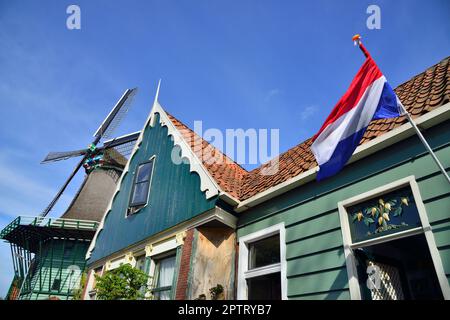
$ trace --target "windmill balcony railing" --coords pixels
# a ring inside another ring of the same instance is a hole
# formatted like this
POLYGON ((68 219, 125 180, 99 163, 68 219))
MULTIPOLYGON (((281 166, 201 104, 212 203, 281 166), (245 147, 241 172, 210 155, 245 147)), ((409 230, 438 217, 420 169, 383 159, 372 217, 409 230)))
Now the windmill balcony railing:
POLYGON ((61 228, 65 229, 88 230, 96 230, 98 226, 98 222, 94 221, 86 220, 82 220, 62 218, 36 217, 24 216, 20 216, 15 219, 2 230, 0 234, 0 238, 3 238, 13 230, 21 225, 33 226, 42 227, 61 228))

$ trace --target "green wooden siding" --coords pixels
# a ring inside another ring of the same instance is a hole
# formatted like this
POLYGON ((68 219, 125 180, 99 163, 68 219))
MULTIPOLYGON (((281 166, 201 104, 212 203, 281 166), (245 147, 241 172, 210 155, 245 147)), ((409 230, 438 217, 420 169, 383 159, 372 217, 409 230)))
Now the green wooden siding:
MULTIPOLYGON (((243 236, 281 222, 285 222, 286 232, 288 299, 349 299, 348 280, 344 257, 342 236, 337 205, 338 202, 411 175, 415 175, 430 220, 447 277, 450 279, 450 187, 429 155, 424 150, 417 137, 415 136, 387 148, 356 163, 349 165, 339 175, 319 183, 314 181, 266 202, 241 214, 238 224, 238 237, 243 236)), ((450 166, 450 121, 424 132, 426 137, 437 152, 436 153, 448 170, 450 166)))
POLYGON ((172 139, 168 134, 167 127, 162 127, 159 122, 159 114, 155 127, 147 126, 144 132, 144 137, 139 149, 130 161, 129 171, 124 176, 120 190, 113 200, 112 208, 106 217, 103 229, 99 232, 95 247, 89 260, 89 264, 140 241, 150 236, 191 218, 215 207, 217 198, 206 199, 205 194, 200 191, 200 179, 197 173, 191 172, 189 164, 184 163, 177 165, 172 162, 171 155, 174 145, 172 139), (139 164, 156 155, 149 197, 148 205, 135 214, 126 218, 125 216, 129 201, 135 170, 139 164))
MULTIPOLYGON (((68 267, 76 265, 83 272, 85 265, 85 256, 90 242, 82 241, 74 241, 54 240, 48 241, 43 245, 40 259, 36 259, 36 264, 32 271, 33 273, 29 287, 22 290, 20 299, 27 300, 44 300, 49 298, 49 296, 57 297, 62 300, 71 299, 75 283, 79 282, 72 279, 73 275, 68 267), (52 286, 56 278, 62 281, 58 290, 52 290, 52 286), (69 253, 67 244, 69 242, 75 244, 69 253), (63 254, 66 250, 66 255, 63 254)), ((82 276, 78 273, 77 277, 82 276)))

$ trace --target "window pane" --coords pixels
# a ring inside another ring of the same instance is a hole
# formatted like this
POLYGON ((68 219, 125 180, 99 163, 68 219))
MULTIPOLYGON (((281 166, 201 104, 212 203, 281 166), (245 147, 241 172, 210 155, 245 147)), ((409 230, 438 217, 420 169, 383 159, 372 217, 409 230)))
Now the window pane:
POLYGON ((141 182, 143 183, 138 183, 135 185, 134 192, 132 199, 132 205, 136 204, 145 203, 147 200, 148 187, 148 183, 146 182, 141 182))
POLYGON ((249 254, 250 252, 249 261, 249 269, 251 269, 273 264, 280 262, 280 245, 279 234, 254 242, 249 245, 249 254))
POLYGON ((139 166, 138 171, 136 182, 148 181, 150 178, 152 167, 152 165, 153 161, 146 163, 139 166))
POLYGON ((402 231, 421 226, 420 220, 414 198, 410 187, 406 187, 392 192, 387 193, 351 207, 347 208, 348 216, 350 225, 351 235, 353 242, 357 242, 402 231))
POLYGON ((247 279, 248 291, 248 300, 281 300, 281 276, 280 272, 275 273, 247 279))
POLYGON ((174 256, 167 258, 163 259, 158 262, 159 266, 159 272, 157 282, 157 286, 158 288, 162 287, 171 286, 172 284, 174 274, 175 266, 175 256, 174 256))
POLYGON ((171 296, 171 289, 168 289, 168 290, 156 292, 154 294, 154 299, 157 300, 170 300, 171 296))

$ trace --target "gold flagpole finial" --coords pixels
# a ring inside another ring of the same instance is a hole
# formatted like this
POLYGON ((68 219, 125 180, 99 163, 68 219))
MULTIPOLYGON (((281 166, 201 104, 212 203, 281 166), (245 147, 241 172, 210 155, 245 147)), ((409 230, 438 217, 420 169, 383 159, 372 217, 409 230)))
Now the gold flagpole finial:
POLYGON ((364 54, 366 58, 370 57, 370 55, 366 48, 364 46, 361 41, 361 36, 358 34, 354 35, 352 38, 353 42, 354 40, 354 45, 359 47, 360 49, 364 54))
POLYGON ((355 46, 359 46, 361 43, 361 36, 358 34, 357 34, 353 36, 352 39, 354 43, 355 46))

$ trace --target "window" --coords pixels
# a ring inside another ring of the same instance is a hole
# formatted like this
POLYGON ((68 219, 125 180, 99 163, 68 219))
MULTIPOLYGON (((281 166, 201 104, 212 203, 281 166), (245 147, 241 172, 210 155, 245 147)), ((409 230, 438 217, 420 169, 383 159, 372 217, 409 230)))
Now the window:
POLYGON ((153 299, 158 300, 170 300, 172 295, 172 286, 175 272, 176 256, 171 254, 171 256, 155 260, 154 284, 155 284, 152 290, 153 295, 153 299))
POLYGON ((280 263, 280 240, 279 234, 275 235, 249 244, 249 271, 247 271, 246 279, 248 290, 248 299, 253 300, 257 299, 262 300, 281 300, 281 279, 280 277, 281 271, 279 267, 280 263), (252 275, 251 271, 266 269, 262 272, 259 272, 252 275), (273 266, 269 270, 267 266, 273 266))
MULTIPOLYGON (((135 258, 136 262, 135 264, 135 268, 145 273, 147 273, 146 270, 146 255, 144 254, 136 257, 135 258)), ((146 287, 145 285, 141 287, 140 291, 141 295, 145 297, 146 293, 146 287)))
POLYGON ((130 203, 129 207, 134 208, 146 205, 148 197, 149 191, 152 175, 154 161, 154 157, 150 161, 143 163, 139 165, 136 171, 135 178, 130 199, 130 203))
POLYGON ((450 290, 431 229, 414 175, 363 193, 338 203, 343 240, 345 258, 349 282, 351 299, 390 300, 413 299, 441 299, 450 297, 450 290))
POLYGON ((285 253, 284 225, 280 224, 240 238, 238 281, 238 299, 261 300, 275 300, 286 299, 286 272, 285 253))
POLYGON ((269 265, 279 263, 280 261, 280 247, 279 234, 275 235, 249 244, 249 269, 252 269, 269 265))
POLYGON ((281 281, 280 272, 272 273, 256 277, 247 279, 248 291, 248 300, 281 300, 281 281))
POLYGON ((91 282, 89 286, 88 295, 90 300, 95 300, 96 298, 96 293, 95 288, 96 284, 96 280, 95 276, 102 276, 103 266, 99 266, 101 267, 98 267, 93 270, 93 274, 91 276, 91 282))
POLYGON ((135 268, 140 270, 144 272, 145 272, 145 262, 146 258, 145 254, 143 255, 141 255, 135 258, 136 259, 136 263, 135 268))

